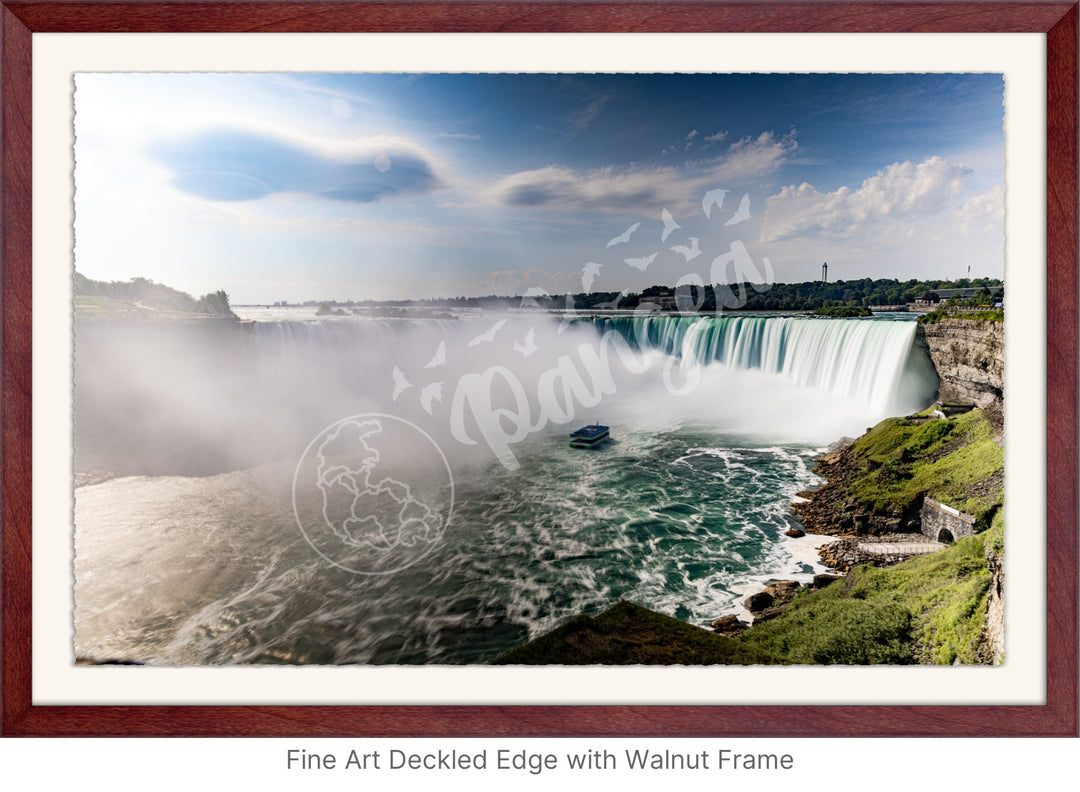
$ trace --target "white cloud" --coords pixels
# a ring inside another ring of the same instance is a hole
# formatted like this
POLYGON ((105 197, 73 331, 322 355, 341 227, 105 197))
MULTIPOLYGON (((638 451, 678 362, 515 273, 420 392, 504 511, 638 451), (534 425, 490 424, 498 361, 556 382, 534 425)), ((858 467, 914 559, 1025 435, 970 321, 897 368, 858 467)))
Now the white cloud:
POLYGON ((797 143, 793 132, 779 138, 771 131, 765 131, 755 138, 745 137, 731 144, 724 156, 718 162, 712 175, 712 179, 723 179, 735 181, 762 176, 774 172, 784 164, 791 153, 797 149, 797 143))
POLYGON ((353 113, 351 104, 346 99, 337 98, 332 101, 331 105, 331 109, 336 118, 346 120, 352 117, 353 113))
POLYGON ((485 194, 486 200, 497 205, 522 208, 548 208, 570 211, 656 211, 663 205, 689 210, 700 199, 699 190, 718 181, 741 183, 775 172, 797 147, 793 133, 779 138, 773 132, 764 132, 756 137, 746 137, 732 144, 724 154, 715 158, 688 163, 686 167, 668 166, 617 170, 613 168, 580 171, 557 165, 512 174, 497 181, 485 194))
MULTIPOLYGON (((842 239, 872 236, 911 235, 913 223, 960 208, 964 190, 974 171, 964 166, 934 156, 917 165, 910 162, 896 163, 865 180, 856 191, 845 185, 832 192, 822 193, 808 183, 785 186, 779 193, 768 198, 762 226, 761 239, 767 243, 806 235, 842 239)), ((968 213, 977 214, 982 204, 975 203, 968 213)))
POLYGON ((1004 185, 998 185, 990 190, 970 196, 955 212, 956 229, 960 233, 967 234, 999 231, 1002 227, 1004 215, 1004 185))

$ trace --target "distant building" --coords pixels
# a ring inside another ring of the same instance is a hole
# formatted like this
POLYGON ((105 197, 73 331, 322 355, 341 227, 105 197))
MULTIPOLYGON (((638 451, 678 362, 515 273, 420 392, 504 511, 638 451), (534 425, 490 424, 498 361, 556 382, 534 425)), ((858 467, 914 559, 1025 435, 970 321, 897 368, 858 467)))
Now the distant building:
MULTIPOLYGON (((908 310, 915 312, 930 312, 946 306, 949 301, 953 299, 966 300, 974 297, 984 290, 993 295, 1002 292, 1002 287, 969 287, 971 288, 938 289, 928 293, 908 304, 908 310)), ((999 300, 994 305, 1000 305, 999 300)))
POLYGON ((678 302, 676 296, 669 291, 662 291, 652 298, 661 311, 673 311, 678 309, 678 302))
POLYGON ((1002 291, 1002 287, 971 287, 973 288, 939 289, 934 291, 940 301, 947 301, 953 299, 969 299, 975 296, 985 289, 988 292, 992 295, 996 294, 1002 291))
POLYGON ((681 312, 693 312, 696 308, 692 295, 688 293, 678 293, 675 298, 677 310, 681 312))

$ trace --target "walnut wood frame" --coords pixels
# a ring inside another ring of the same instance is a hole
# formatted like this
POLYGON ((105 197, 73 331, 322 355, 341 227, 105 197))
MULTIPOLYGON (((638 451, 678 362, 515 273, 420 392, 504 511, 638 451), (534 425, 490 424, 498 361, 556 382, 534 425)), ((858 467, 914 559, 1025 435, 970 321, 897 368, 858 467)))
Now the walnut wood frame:
POLYGON ((2 74, 0 298, 2 302, 2 413, 2 515, 0 555, 0 733, 8 735, 403 736, 1077 736, 1077 296, 1077 2, 405 2, 0 2, 2 74), (342 32, 446 32, 1045 32, 1047 65, 1047 588, 1046 705, 1032 706, 34 706, 31 699, 31 73, 32 34, 36 32, 342 32))

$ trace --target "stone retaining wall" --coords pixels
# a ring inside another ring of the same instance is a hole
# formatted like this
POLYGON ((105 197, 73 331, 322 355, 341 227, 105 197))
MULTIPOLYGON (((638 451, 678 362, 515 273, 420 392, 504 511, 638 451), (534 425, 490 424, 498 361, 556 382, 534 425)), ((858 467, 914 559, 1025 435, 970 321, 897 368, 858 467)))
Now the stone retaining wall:
POLYGON ((922 534, 935 541, 949 542, 961 537, 974 535, 975 518, 971 515, 960 512, 931 498, 925 497, 920 516, 922 534))

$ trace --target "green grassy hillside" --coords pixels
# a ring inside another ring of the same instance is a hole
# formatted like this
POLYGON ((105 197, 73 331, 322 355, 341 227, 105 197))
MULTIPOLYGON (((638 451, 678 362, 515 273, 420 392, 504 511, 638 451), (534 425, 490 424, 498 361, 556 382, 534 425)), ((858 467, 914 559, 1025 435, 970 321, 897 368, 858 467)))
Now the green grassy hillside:
POLYGON ((922 664, 983 663, 981 638, 991 577, 984 554, 987 541, 1000 552, 1004 521, 998 519, 991 530, 962 540, 943 551, 918 557, 885 569, 865 566, 852 571, 846 579, 819 591, 798 595, 788 610, 778 618, 761 623, 739 637, 739 641, 776 656, 781 663, 922 664))
POLYGON ((76 272, 74 276, 74 300, 76 317, 81 319, 94 318, 160 318, 215 317, 236 318, 229 305, 227 294, 223 291, 212 292, 197 299, 186 293, 144 278, 135 278, 125 282, 108 282, 92 280, 76 272))
POLYGON ((995 438, 1000 434, 1000 410, 974 410, 947 419, 927 420, 926 415, 885 419, 847 447, 826 456, 816 470, 827 478, 819 489, 799 494, 809 499, 792 507, 808 531, 833 535, 852 535, 903 530, 915 523, 925 495, 976 517, 975 530, 986 530, 1004 503, 1004 451, 995 438))
POLYGON ((903 418, 887 419, 853 443, 852 450, 859 473, 851 483, 850 490, 856 501, 876 512, 899 513, 922 493, 975 516, 977 527, 986 528, 1003 503, 1002 473, 1004 464, 1004 449, 994 441, 994 431, 982 410, 975 410, 949 419, 915 423, 903 418))
POLYGON ((643 664, 771 664, 778 661, 766 652, 648 609, 631 602, 621 601, 596 616, 580 615, 528 643, 513 649, 496 659, 493 663, 522 665, 549 664, 579 665, 588 664, 626 665, 643 664))

